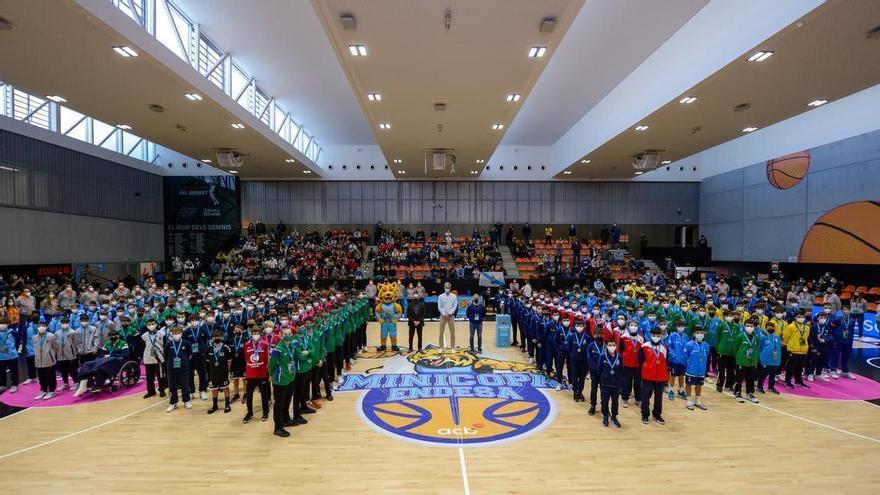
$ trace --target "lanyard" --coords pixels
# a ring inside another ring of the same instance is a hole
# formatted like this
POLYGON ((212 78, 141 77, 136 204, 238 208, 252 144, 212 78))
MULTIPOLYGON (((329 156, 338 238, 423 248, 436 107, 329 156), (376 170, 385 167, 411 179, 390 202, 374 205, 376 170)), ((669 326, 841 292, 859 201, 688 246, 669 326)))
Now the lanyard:
POLYGON ((244 334, 240 334, 234 337, 234 350, 237 352, 241 347, 241 342, 244 334))
POLYGON ((191 326, 190 331, 191 337, 193 341, 197 343, 199 336, 201 332, 201 327, 198 327, 194 330, 191 326))
POLYGON ((155 343, 158 336, 158 334, 157 333, 153 333, 148 331, 148 338, 150 339, 151 347, 157 347, 155 343))
POLYGON ((212 346, 212 351, 214 358, 215 364, 218 364, 220 360, 220 356, 223 354, 218 354, 218 350, 222 350, 222 343, 220 348, 219 348, 215 345, 216 346, 212 346))
POLYGON ((824 338, 826 331, 827 323, 824 325, 819 325, 817 322, 817 330, 818 328, 817 337, 820 338, 824 338))
POLYGON ((40 348, 41 353, 45 342, 46 336, 46 334, 44 334, 40 336, 40 344, 39 346, 40 348))
POLYGON ((651 349, 652 353, 654 354, 655 358, 656 361, 659 362, 662 352, 660 348, 653 346, 655 345, 649 345, 648 348, 651 349))
POLYGON ((182 338, 180 341, 174 342, 172 339, 172 344, 171 344, 173 351, 174 349, 175 357, 178 358, 183 342, 182 338))
POLYGON ((619 358, 620 360, 619 354, 615 353, 615 356, 613 364, 608 358, 608 355, 607 351, 603 352, 603 356, 606 364, 608 364, 612 371, 619 363, 619 358))
POLYGON ((753 341, 755 337, 754 336, 750 337, 749 336, 747 332, 744 332, 743 335, 747 343, 750 348, 753 347, 753 341))
POLYGON ((262 337, 256 344, 252 344, 252 355, 257 355, 259 356, 261 352, 261 347, 262 337))
POLYGON ((580 348, 585 341, 585 335, 581 334, 582 335, 577 335, 576 333, 575 337, 576 343, 578 348, 580 348))

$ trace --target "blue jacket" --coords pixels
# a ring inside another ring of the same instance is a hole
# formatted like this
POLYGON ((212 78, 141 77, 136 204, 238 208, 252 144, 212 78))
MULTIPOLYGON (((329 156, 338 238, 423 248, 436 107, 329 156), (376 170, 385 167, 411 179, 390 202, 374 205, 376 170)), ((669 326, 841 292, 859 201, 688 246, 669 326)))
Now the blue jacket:
POLYGON ((35 355, 35 351, 33 345, 33 339, 37 332, 36 325, 32 322, 26 322, 26 331, 22 331, 19 327, 19 334, 20 344, 23 348, 27 357, 31 357, 35 355), (24 342, 21 341, 23 338, 24 342))
POLYGON ((576 332, 573 327, 567 327, 564 325, 560 325, 556 334, 556 348, 558 353, 569 353, 569 337, 576 332))
POLYGON ((811 353, 814 349, 823 348, 827 348, 833 342, 834 336, 834 328, 833 323, 828 319, 825 324, 820 326, 816 321, 813 322, 808 339, 811 353), (825 342, 820 342, 821 338, 825 342))
POLYGON ((545 325, 545 331, 544 338, 542 342, 547 350, 548 351, 555 354, 557 347, 558 334, 560 333, 561 324, 555 322, 551 319, 548 324, 545 325))
POLYGON ((589 356, 590 345, 593 341, 593 339, 586 330, 580 333, 576 331, 570 332, 566 340, 566 348, 569 353, 570 361, 581 363, 587 363, 589 356))
POLYGON ((668 362, 672 364, 686 364, 687 360, 687 357, 685 353, 685 346, 690 340, 686 333, 674 331, 666 338, 665 344, 668 350, 668 362))
POLYGON ((466 315, 471 324, 477 323, 481 324, 485 320, 486 312, 485 306, 481 304, 471 304, 467 306, 466 315))
POLYGON ((699 342, 692 340, 686 343, 683 350, 686 366, 685 375, 695 377, 705 377, 706 375, 708 358, 710 350, 709 344, 705 341, 699 342))
POLYGON ((781 336, 776 332, 772 333, 763 332, 760 337, 759 346, 759 360, 762 365, 767 366, 779 366, 781 362, 781 336))
POLYGON ((594 340, 589 344, 588 349, 588 354, 587 358, 590 371, 598 373, 600 371, 601 361, 601 355, 605 352, 604 345, 600 345, 597 341, 594 340))
POLYGON ((208 342, 211 338, 207 325, 200 325, 194 329, 192 326, 188 326, 183 332, 183 339, 189 342, 192 356, 203 355, 207 352, 208 346, 208 342))
POLYGON ((847 317, 839 316, 833 332, 834 336, 834 342, 840 346, 853 345, 854 336, 858 329, 858 321, 851 315, 847 317))
POLYGON ((0 361, 3 361, 17 359, 18 355, 17 346, 18 348, 18 331, 10 327, 5 330, 0 332, 0 361))
POLYGON ((607 351, 603 348, 603 352, 599 356, 600 383, 603 388, 616 389, 620 388, 622 379, 622 359, 619 353, 615 352, 613 357, 609 355, 607 351))

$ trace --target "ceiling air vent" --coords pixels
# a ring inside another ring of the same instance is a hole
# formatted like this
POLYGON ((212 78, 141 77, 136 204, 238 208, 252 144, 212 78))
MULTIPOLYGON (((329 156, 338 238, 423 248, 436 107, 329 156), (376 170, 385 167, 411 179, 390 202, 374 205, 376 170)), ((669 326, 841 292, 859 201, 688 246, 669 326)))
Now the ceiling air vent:
POLYGON ((545 17, 540 24, 539 31, 542 33, 552 33, 555 28, 557 24, 557 19, 553 17, 545 17))
POLYGON ((444 103, 435 103, 434 106, 434 110, 437 111, 445 111, 446 109, 446 104, 444 103))
POLYGON ((748 103, 742 103, 740 104, 735 106, 733 110, 735 111, 733 112, 743 112, 750 109, 752 104, 748 103))
MULTIPOLYGON (((875 40, 880 39, 880 26, 877 26, 866 32, 866 38, 869 39, 873 39, 875 40)), ((1 27, 0 27, 1 30, 3 28, 1 27)))
POLYGON ((356 23, 355 18, 352 14, 348 13, 342 13, 339 17, 340 22, 344 30, 356 30, 356 23))
POLYGON ((148 109, 154 112, 159 113, 164 113, 165 110, 163 106, 156 104, 150 104, 149 106, 148 104, 148 109))
POLYGON ((13 26, 11 22, 6 19, 2 17, 0 17, 0 30, 11 30, 13 26))

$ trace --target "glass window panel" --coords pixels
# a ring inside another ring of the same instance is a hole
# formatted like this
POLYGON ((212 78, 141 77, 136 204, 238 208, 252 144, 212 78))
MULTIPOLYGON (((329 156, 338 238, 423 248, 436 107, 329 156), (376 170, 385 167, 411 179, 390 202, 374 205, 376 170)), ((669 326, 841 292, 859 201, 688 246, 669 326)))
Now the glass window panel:
MULTIPOLYGON (((199 70, 202 75, 206 75, 222 57, 222 53, 220 49, 204 36, 201 36, 199 42, 199 55, 198 60, 199 66, 199 70)), ((224 88, 225 72, 226 68, 224 63, 217 67, 208 78, 213 84, 222 89, 224 88)))
POLYGON ((58 107, 60 123, 60 129, 63 134, 68 134, 74 125, 77 125, 81 119, 83 119, 84 115, 72 109, 59 105, 58 107))
POLYGON ((169 10, 171 14, 171 18, 187 54, 191 53, 192 49, 192 41, 194 33, 193 24, 189 19, 172 4, 168 3, 169 10))
POLYGON ((165 0, 157 0, 155 17, 156 27, 155 37, 164 45, 179 57, 184 60, 188 59, 186 53, 182 50, 177 37, 177 30, 174 19, 169 15, 169 9, 163 4, 165 0))

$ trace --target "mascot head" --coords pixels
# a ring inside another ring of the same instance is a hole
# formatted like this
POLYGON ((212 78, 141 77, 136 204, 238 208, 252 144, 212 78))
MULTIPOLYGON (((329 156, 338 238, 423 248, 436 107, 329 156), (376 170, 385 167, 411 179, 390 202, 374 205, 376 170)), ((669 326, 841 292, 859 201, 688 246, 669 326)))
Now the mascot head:
POLYGON ((378 298, 382 303, 389 304, 394 302, 397 298, 397 285, 394 283, 380 283, 378 286, 378 298))

